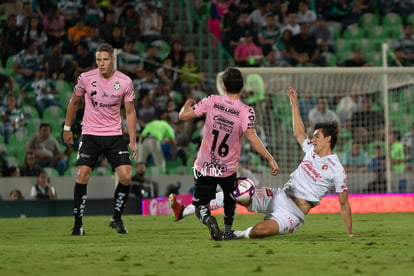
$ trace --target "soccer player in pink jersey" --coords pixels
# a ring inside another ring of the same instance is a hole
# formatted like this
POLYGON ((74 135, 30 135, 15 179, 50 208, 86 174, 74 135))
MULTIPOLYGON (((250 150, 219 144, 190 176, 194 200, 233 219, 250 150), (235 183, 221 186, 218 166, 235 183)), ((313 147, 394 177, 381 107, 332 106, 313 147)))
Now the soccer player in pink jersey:
MULTIPOLYGON (((272 175, 276 175, 279 170, 278 164, 262 143, 255 130, 255 114, 254 109, 240 101, 240 93, 244 85, 244 80, 240 71, 235 68, 226 68, 222 78, 226 95, 212 95, 197 103, 192 98, 186 101, 179 114, 180 120, 188 120, 205 115, 205 129, 203 138, 194 166, 195 189, 193 203, 196 208, 196 214, 200 221, 208 227, 212 238, 216 240, 224 240, 233 239, 232 227, 235 211, 235 202, 229 194, 234 190, 234 186, 241 149, 243 136, 259 154, 268 160, 272 175), (221 187, 224 193, 224 232, 220 231, 215 217, 211 216, 209 204, 211 200, 215 198, 217 183, 221 187)), ((170 199, 173 210, 175 206, 182 206, 175 199, 173 194, 170 199)))
POLYGON ((114 194, 114 214, 108 226, 116 229, 119 234, 128 234, 121 217, 128 198, 131 180, 131 166, 130 155, 127 142, 123 140, 120 111, 122 103, 124 104, 129 135, 129 147, 132 152, 132 157, 135 161, 137 155, 136 140, 136 115, 134 105, 134 93, 132 81, 129 77, 114 68, 115 57, 113 47, 108 44, 101 44, 96 51, 96 60, 97 68, 81 74, 74 88, 72 97, 67 108, 63 137, 64 141, 68 144, 73 144, 73 135, 71 131, 71 126, 74 119, 78 104, 84 97, 85 107, 82 125, 82 134, 79 145, 77 161, 78 170, 74 192, 74 214, 75 220, 72 235, 85 235, 82 220, 86 202, 86 188, 92 171, 100 154, 104 154, 119 177, 119 181, 114 194))
POLYGON ((297 169, 291 174, 290 178, 283 188, 257 188, 249 203, 243 204, 249 211, 267 214, 264 219, 253 227, 250 227, 243 231, 234 231, 234 235, 238 238, 260 238, 280 234, 286 234, 294 232, 303 226, 305 216, 314 206, 319 205, 321 199, 329 190, 334 189, 338 196, 346 232, 349 237, 361 236, 352 232, 352 214, 348 198, 347 175, 337 156, 333 151, 337 141, 338 131, 337 122, 317 123, 314 127, 313 136, 311 140, 307 138, 304 126, 300 115, 297 92, 290 86, 287 91, 291 102, 293 130, 294 135, 304 151, 305 155, 297 169))

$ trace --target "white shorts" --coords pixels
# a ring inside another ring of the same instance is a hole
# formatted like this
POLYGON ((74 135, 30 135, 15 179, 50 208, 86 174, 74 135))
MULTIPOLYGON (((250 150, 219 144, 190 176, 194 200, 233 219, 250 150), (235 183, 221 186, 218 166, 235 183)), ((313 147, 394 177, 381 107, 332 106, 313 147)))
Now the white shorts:
POLYGON ((256 188, 256 192, 252 198, 252 202, 248 209, 248 211, 266 214, 265 219, 270 219, 276 221, 279 226, 279 230, 278 234, 286 234, 295 232, 304 225, 304 219, 305 215, 286 193, 282 188, 256 188))

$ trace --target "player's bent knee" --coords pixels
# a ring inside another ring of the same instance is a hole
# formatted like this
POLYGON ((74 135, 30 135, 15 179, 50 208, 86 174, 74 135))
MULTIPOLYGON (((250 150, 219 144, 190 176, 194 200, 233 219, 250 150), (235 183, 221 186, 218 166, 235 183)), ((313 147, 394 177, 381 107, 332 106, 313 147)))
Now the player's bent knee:
POLYGON ((250 237, 255 238, 261 238, 269 236, 277 235, 279 231, 279 227, 277 222, 273 220, 266 220, 264 221, 259 223, 254 226, 250 233, 250 237))

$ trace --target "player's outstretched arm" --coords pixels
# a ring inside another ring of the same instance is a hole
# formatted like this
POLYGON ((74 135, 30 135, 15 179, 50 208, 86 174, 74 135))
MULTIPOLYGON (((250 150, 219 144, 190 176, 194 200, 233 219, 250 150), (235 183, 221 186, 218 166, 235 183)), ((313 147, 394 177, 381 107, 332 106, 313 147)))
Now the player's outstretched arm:
POLYGON ((348 199, 348 191, 343 191, 345 192, 338 193, 338 197, 341 208, 341 212, 345 226, 347 235, 350 237, 354 237, 361 236, 360 234, 353 233, 352 230, 352 214, 350 205, 348 199))
POLYGON ((196 103, 197 102, 193 99, 188 99, 185 103, 181 109, 179 113, 179 119, 182 120, 188 120, 196 118, 197 116, 193 109, 193 107, 196 103))
POLYGON ((269 162, 270 170, 271 168, 271 174, 273 175, 277 175, 279 171, 279 167, 277 163, 273 157, 268 151, 263 144, 261 140, 257 135, 255 129, 247 129, 244 134, 247 141, 249 142, 253 149, 269 162))
POLYGON ((298 95, 296 91, 293 87, 288 87, 288 95, 290 99, 291 104, 292 116, 292 124, 294 135, 301 147, 306 138, 307 138, 304 125, 300 115, 298 100, 298 95))

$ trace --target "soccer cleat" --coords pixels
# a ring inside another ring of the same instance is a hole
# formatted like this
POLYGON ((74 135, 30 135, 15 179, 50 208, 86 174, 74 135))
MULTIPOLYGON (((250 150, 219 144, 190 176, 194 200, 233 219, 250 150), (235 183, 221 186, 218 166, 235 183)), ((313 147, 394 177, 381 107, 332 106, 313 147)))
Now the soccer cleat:
POLYGON ((223 234, 223 240, 233 240, 237 239, 236 234, 235 236, 234 231, 232 231, 226 232, 226 230, 223 234))
POLYGON ((215 217, 211 216, 207 218, 206 224, 210 232, 210 237, 215 240, 218 241, 224 240, 223 239, 223 232, 221 231, 220 230, 216 220, 215 217))
POLYGON ((172 192, 169 196, 169 200, 171 211, 171 217, 173 221, 177 221, 182 219, 183 218, 183 214, 184 206, 176 200, 176 195, 173 193, 172 192))
POLYGON ((109 224, 109 226, 116 229, 119 234, 127 234, 128 232, 124 225, 122 219, 116 220, 112 218, 109 224))
POLYGON ((82 226, 74 226, 72 230, 72 235, 75 236, 81 236, 85 235, 85 231, 82 226))

